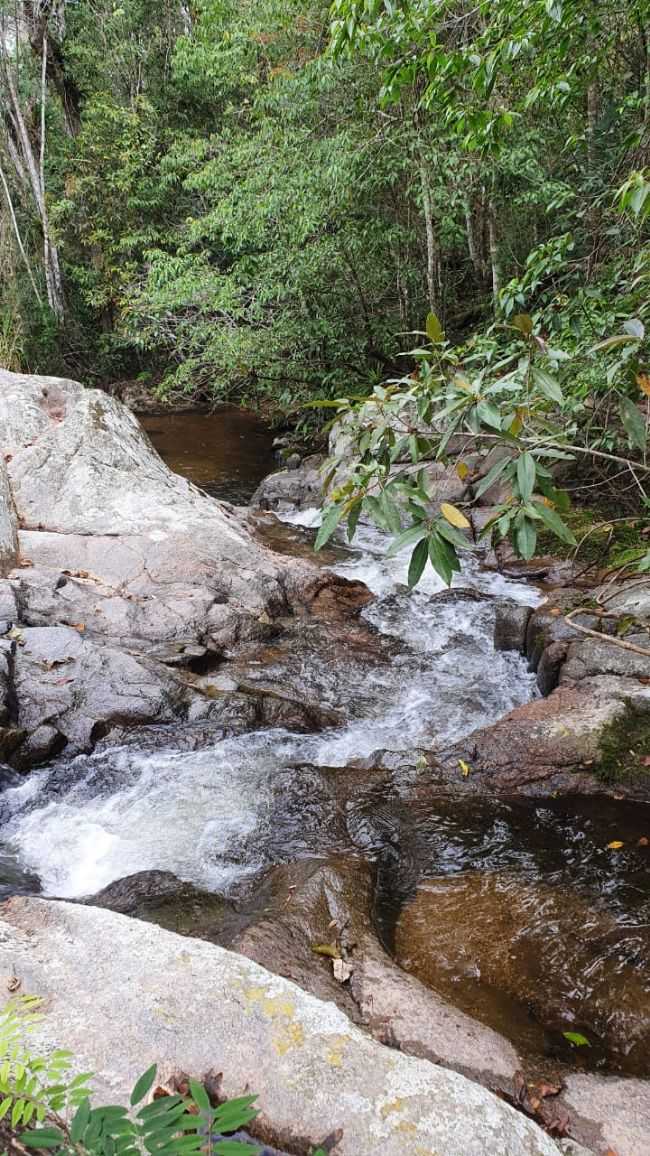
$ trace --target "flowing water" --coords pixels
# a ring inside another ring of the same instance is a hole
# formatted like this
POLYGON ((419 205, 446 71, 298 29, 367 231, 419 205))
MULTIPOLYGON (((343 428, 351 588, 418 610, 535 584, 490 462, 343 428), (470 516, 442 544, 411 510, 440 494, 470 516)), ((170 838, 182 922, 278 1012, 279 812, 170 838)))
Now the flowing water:
MULTIPOLYGON (((298 681, 339 713, 340 725, 309 735, 276 729, 235 736, 189 751, 170 746, 117 747, 48 767, 10 784, 0 798, 3 823, 0 870, 4 893, 41 888, 47 895, 86 897, 114 880, 138 871, 161 868, 205 888, 237 898, 271 865, 339 850, 362 851, 378 864, 377 930, 402 966, 470 1012, 502 1031, 528 1054, 552 1054, 628 1071, 646 1071, 650 1020, 650 889, 648 881, 650 822, 644 809, 580 800, 537 803, 416 797, 417 750, 454 740, 535 696, 535 681, 520 656, 495 652, 492 643, 495 596, 533 603, 540 597, 535 588, 483 570, 472 559, 448 594, 431 570, 414 594, 404 586, 409 553, 387 560, 383 536, 363 524, 352 548, 342 544, 329 558, 336 573, 364 581, 377 596, 362 615, 392 655, 390 662, 365 662, 352 652, 320 653, 316 643, 295 657, 298 681), (333 772, 380 749, 406 753, 406 766, 393 798, 379 801, 360 784, 342 817, 328 782, 333 772), (590 1044, 572 1050, 563 1032, 583 1032, 590 1044), (607 848, 613 839, 625 843, 620 853, 607 848)), ((180 443, 179 418, 165 418, 164 434, 173 444, 168 463, 201 482, 191 443, 180 443)), ((303 511, 272 531, 276 548, 284 535, 292 552, 299 537, 313 537, 318 511, 303 511)), ((227 469, 217 447, 218 469, 199 451, 200 467, 228 489, 227 469)), ((261 676, 284 676, 279 657, 260 663, 261 676)), ((245 462, 228 495, 242 492, 245 462)))

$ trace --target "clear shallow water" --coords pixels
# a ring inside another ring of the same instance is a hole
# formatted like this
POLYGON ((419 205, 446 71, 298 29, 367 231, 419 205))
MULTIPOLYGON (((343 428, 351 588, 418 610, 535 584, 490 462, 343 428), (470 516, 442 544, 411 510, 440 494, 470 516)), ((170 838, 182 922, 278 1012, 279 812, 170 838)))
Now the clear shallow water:
MULTIPOLYGON (((392 663, 361 668, 343 653, 336 660, 336 678, 332 683, 331 656, 310 655, 309 661, 320 669, 324 697, 333 699, 348 720, 343 726, 305 737, 278 729, 232 738, 198 752, 119 749, 76 759, 74 763, 35 773, 23 786, 6 791, 2 798, 6 819, 3 833, 5 855, 40 877, 45 893, 72 897, 88 895, 116 879, 138 870, 165 869, 205 887, 228 891, 264 866, 302 854, 327 851, 331 832, 319 808, 325 806, 302 767, 342 766, 382 748, 403 752, 453 739, 495 719, 534 694, 534 681, 519 656, 493 652, 493 609, 490 600, 435 599, 443 585, 431 571, 416 594, 404 590, 403 581, 409 555, 385 559, 386 540, 371 527, 363 527, 351 554, 332 568, 339 573, 364 580, 379 597, 363 614, 379 632, 390 635, 402 644, 392 663)), ((535 601, 535 589, 471 567, 460 578, 462 587, 535 601)), ((308 523, 317 521, 316 511, 299 516, 308 523)))

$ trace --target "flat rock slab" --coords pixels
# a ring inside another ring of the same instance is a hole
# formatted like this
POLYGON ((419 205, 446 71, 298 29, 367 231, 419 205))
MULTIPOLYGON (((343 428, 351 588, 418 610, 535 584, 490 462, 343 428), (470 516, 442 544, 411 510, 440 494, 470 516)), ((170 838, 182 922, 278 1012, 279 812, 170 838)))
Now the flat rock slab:
POLYGON ((201 1076, 211 1069, 224 1072, 223 1091, 228 1097, 255 1090, 261 1110, 260 1139, 300 1151, 342 1128, 337 1156, 559 1156, 557 1146, 536 1125, 485 1090, 457 1074, 386 1048, 365 1036, 332 1004, 322 1002, 249 960, 208 943, 186 938, 105 910, 31 898, 10 900, 3 908, 0 926, 0 972, 7 982, 14 973, 22 980, 22 991, 45 997, 45 1016, 34 1037, 35 1046, 61 1045, 72 1049, 82 1069, 95 1069, 97 1095, 126 1102, 135 1078, 155 1060, 163 1078, 181 1070, 201 1076))

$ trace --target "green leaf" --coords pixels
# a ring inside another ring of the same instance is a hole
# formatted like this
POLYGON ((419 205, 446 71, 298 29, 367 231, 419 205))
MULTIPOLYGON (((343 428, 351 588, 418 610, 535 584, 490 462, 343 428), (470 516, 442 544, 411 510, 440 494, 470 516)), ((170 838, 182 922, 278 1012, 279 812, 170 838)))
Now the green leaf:
POLYGON ((545 370, 539 367, 534 367, 532 373, 534 383, 537 385, 544 397, 558 404, 562 404, 564 400, 563 393, 559 383, 552 375, 545 370))
POLYGON ((347 524, 347 536, 348 542, 352 542, 354 538, 358 525, 362 510, 362 499, 358 498, 352 507, 348 515, 347 524))
POLYGON ((346 511, 346 503, 343 502, 338 504, 332 505, 327 509, 315 541, 314 550, 319 551, 325 545, 344 516, 346 511))
POLYGON ((73 1118, 70 1129, 70 1137, 74 1145, 80 1142, 90 1119, 90 1102, 87 1096, 80 1104, 73 1118))
POLYGON ((415 544, 429 533, 425 525, 420 524, 408 528, 401 533, 395 538, 387 552, 387 557, 393 557, 408 546, 415 544))
POLYGON ((203 1085, 196 1081, 190 1079, 189 1084, 192 1097, 196 1104, 202 1112, 211 1112, 212 1110, 208 1094, 203 1085))
POLYGON ((4 1118, 9 1110, 12 1104, 13 1100, 12 1096, 8 1096, 4 1098, 0 1104, 0 1121, 4 1118))
POLYGON ((573 533, 560 517, 556 511, 543 503, 534 501, 533 506, 540 518, 551 531, 561 540, 570 545, 575 546, 577 543, 573 533))
POLYGON ((517 463, 516 472, 517 482, 521 499, 524 503, 529 501, 534 490, 536 478, 536 467, 535 460, 527 450, 519 456, 517 463))
POLYGON ((512 458, 503 458, 494 465, 474 489, 474 494, 475 498, 481 497, 498 479, 505 470, 511 465, 512 458))
POLYGON ((589 1039, 580 1033, 571 1031, 566 1031, 562 1033, 565 1039, 577 1047, 590 1047, 591 1045, 589 1039))
POLYGON ((493 429, 501 431, 502 416, 499 410, 488 402, 483 400, 478 403, 476 407, 476 413, 481 423, 493 429))
POLYGON ((641 450, 645 449, 647 440, 646 435, 646 426, 642 415, 638 407, 631 399, 624 397, 620 400, 619 410, 620 416, 631 445, 641 450))
POLYGON ((444 331, 438 317, 431 311, 426 318, 426 332, 432 344, 440 344, 444 339, 444 331))
POLYGON ((453 573, 461 568, 454 546, 440 536, 436 530, 429 537, 429 557, 432 565, 437 574, 441 577, 447 586, 451 585, 453 573))
POLYGON ((426 537, 417 543, 411 557, 408 573, 407 580, 409 588, 416 586, 422 576, 427 563, 428 553, 428 545, 426 537))
POLYGON ((64 1135, 59 1129, 52 1127, 43 1129, 36 1129, 22 1135, 20 1141, 29 1147, 51 1149, 64 1145, 64 1135))
POLYGON ((527 561, 533 557, 535 551, 537 536, 535 525, 530 519, 524 516, 516 522, 514 535, 515 543, 518 552, 523 559, 527 561))
POLYGON ((444 520, 440 520, 436 525, 436 529, 437 533, 449 542, 453 546, 460 549, 471 550, 475 548, 472 543, 461 531, 444 520))
POLYGON ((135 1106, 145 1098, 153 1085, 156 1076, 157 1068, 155 1062, 137 1081, 131 1094, 130 1100, 131 1106, 135 1106))

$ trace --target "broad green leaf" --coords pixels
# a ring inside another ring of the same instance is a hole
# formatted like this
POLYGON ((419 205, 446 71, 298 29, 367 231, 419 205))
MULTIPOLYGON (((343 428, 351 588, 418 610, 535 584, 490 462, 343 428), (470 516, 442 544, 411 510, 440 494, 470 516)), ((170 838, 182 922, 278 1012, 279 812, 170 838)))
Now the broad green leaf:
POLYGON ((494 465, 477 485, 474 489, 474 494, 475 498, 481 497, 499 478, 507 468, 511 465, 512 459, 508 458, 503 458, 494 465))
POLYGON ((536 478, 536 467, 535 460, 530 453, 527 451, 520 455, 517 462, 516 473, 518 487, 521 498, 524 503, 529 501, 534 490, 536 478))
POLYGON ((426 566, 428 555, 428 543, 426 537, 418 542, 412 554, 409 566, 407 580, 409 588, 413 588, 419 581, 423 573, 426 566))
POLYGON ((475 548, 470 540, 457 528, 443 520, 436 522, 436 531, 453 546, 460 549, 471 550, 475 548))
POLYGON ((480 401, 476 407, 476 413, 481 423, 492 429, 501 431, 502 416, 499 410, 489 402, 485 401, 480 401))
POLYGON ((623 327, 626 333, 639 340, 643 340, 645 333, 645 327, 643 323, 640 319, 635 317, 625 321, 623 327))
POLYGON ((257 1156, 261 1149, 239 1141, 231 1140, 218 1141, 213 1145, 212 1152, 217 1156, 257 1156))
POLYGON ((12 1096, 6 1096, 0 1104, 0 1121, 4 1118, 9 1110, 12 1104, 13 1100, 12 1096))
POLYGON ((428 532, 426 526, 421 524, 407 528, 395 538, 387 552, 387 557, 393 557, 408 546, 414 545, 427 535, 428 532))
POLYGON ((447 586, 450 586, 454 571, 461 569, 453 545, 442 539, 435 530, 429 538, 428 549, 430 561, 436 573, 440 576, 447 586))
POLYGON ((523 517, 516 523, 514 536, 516 548, 521 557, 528 562, 533 556, 535 551, 537 536, 535 525, 532 520, 526 517, 523 517))
POLYGON ((627 397, 620 399, 619 411, 621 419, 631 445, 641 450, 645 449, 647 444, 646 425, 643 417, 637 405, 627 397))
POLYGON ((131 1094, 130 1101, 131 1105, 135 1106, 145 1098, 152 1087, 156 1076, 157 1068, 155 1062, 150 1068, 145 1071, 137 1081, 131 1094))
POLYGON ((70 1129, 70 1134, 73 1144, 80 1143, 90 1118, 90 1101, 86 1096, 79 1106, 72 1121, 70 1129))
POLYGON ((536 502, 532 505, 540 518, 555 535, 567 544, 575 546, 577 543, 573 533, 560 517, 557 512, 548 506, 541 502, 536 502))
POLYGON ((534 367, 532 373, 534 383, 537 385, 544 397, 551 401, 561 404, 564 400, 562 389, 556 379, 549 373, 545 370, 539 367, 534 367))
POLYGON ((332 505, 327 509, 315 541, 314 550, 319 551, 325 545, 344 516, 347 508, 346 503, 342 502, 341 503, 332 505))

